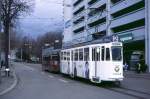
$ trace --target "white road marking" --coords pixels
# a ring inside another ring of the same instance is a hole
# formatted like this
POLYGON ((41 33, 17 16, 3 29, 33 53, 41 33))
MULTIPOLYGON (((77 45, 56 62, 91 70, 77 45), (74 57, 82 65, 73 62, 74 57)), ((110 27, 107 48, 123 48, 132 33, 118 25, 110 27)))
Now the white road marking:
POLYGON ((68 83, 69 82, 63 79, 60 79, 58 80, 64 83, 68 83))

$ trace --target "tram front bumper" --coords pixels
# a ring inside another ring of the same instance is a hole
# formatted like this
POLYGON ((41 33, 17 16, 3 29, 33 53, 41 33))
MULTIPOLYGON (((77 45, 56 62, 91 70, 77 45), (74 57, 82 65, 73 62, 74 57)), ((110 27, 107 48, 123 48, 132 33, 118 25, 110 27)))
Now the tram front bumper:
POLYGON ((123 81, 123 77, 119 77, 121 78, 108 78, 108 81, 123 81))

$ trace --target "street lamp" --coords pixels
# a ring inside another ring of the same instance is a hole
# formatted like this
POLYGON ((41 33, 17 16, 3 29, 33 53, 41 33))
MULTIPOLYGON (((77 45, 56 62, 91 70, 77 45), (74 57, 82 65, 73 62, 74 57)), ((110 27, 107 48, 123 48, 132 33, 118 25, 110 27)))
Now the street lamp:
POLYGON ((59 47, 59 43, 60 41, 59 40, 55 40, 54 43, 54 49, 60 48, 59 47))

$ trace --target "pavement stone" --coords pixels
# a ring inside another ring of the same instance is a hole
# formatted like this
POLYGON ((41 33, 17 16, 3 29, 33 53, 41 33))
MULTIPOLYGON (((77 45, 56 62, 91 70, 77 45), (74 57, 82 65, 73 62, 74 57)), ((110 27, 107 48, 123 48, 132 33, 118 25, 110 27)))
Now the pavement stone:
POLYGON ((16 85, 17 83, 17 79, 14 71, 12 67, 10 70, 12 70, 10 72, 10 76, 9 77, 5 75, 4 68, 2 68, 0 72, 1 73, 1 77, 0 88, 0 95, 2 95, 8 92, 13 89, 16 85))
POLYGON ((132 71, 128 71, 124 73, 124 78, 125 76, 123 83, 122 81, 122 85, 124 88, 131 89, 137 91, 142 91, 142 92, 150 94, 150 73, 144 73, 138 74, 132 71))

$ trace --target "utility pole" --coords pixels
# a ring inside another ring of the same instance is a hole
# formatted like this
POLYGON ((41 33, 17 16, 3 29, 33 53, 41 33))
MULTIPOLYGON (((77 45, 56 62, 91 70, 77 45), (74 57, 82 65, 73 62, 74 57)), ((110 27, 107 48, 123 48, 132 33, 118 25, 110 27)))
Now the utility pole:
POLYGON ((22 61, 22 47, 21 49, 21 63, 22 61))
POLYGON ((0 33, 2 28, 1 19, 1 1, 0 3, 0 33))
POLYGON ((150 46, 150 38, 149 40, 150 36, 150 5, 149 7, 150 3, 150 0, 145 0, 145 18, 146 16, 145 21, 146 24, 145 27, 146 25, 145 32, 146 30, 145 35, 145 62, 148 66, 149 71, 150 73, 150 50, 149 52, 150 46))

